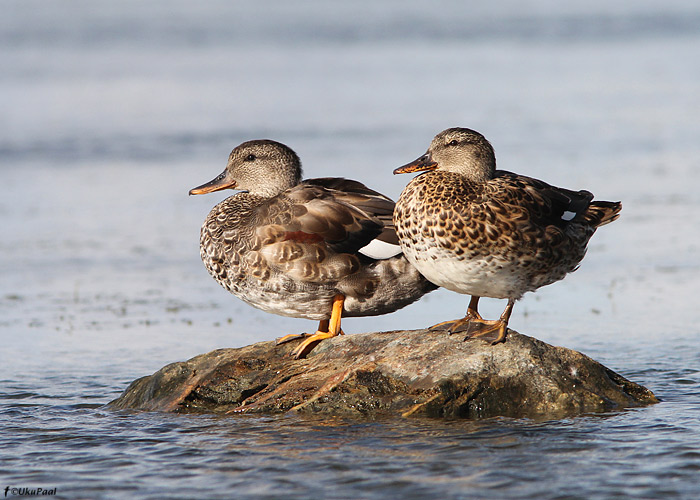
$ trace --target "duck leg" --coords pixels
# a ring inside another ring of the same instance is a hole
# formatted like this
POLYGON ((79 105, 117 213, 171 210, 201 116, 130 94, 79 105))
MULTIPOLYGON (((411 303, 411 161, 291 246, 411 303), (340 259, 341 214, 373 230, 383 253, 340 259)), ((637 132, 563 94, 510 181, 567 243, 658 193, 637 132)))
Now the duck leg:
MULTIPOLYGON (((308 333, 301 333, 299 334, 289 334, 275 340, 277 345, 283 344, 291 341, 300 339, 307 338, 313 335, 308 333)), ((321 320, 316 333, 328 331, 329 320, 321 320)))
POLYGON ((473 319, 469 324, 466 330, 467 334, 466 340, 474 338, 479 338, 488 341, 493 345, 505 341, 508 323, 515 301, 514 299, 509 299, 507 306, 498 320, 493 320, 473 319))
POLYGON ((483 319, 478 312, 478 304, 480 297, 476 296, 472 296, 465 317, 460 319, 442 322, 432 326, 428 329, 435 330, 447 329, 449 335, 463 331, 468 330, 471 321, 483 321, 483 319))
POLYGON ((341 318, 345 296, 339 294, 334 297, 332 307, 331 318, 326 323, 326 331, 321 331, 321 328, 314 334, 305 339, 297 348, 292 351, 291 355, 296 359, 300 359, 306 356, 316 345, 320 341, 340 335, 344 334, 341 329, 341 318))

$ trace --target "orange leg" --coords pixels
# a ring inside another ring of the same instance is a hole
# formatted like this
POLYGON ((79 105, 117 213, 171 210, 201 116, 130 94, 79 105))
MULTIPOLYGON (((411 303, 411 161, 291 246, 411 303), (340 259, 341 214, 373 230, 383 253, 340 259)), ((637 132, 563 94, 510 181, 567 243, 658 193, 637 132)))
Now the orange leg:
POLYGON ((344 334, 341 329, 341 318, 345 296, 339 294, 334 297, 333 302, 330 320, 326 321, 324 332, 321 327, 323 322, 319 325, 319 331, 305 339, 297 348, 292 351, 291 355, 296 359, 300 359, 306 356, 320 341, 340 335, 344 334))
POLYGON ((483 319, 478 312, 478 304, 480 297, 476 296, 472 296, 465 317, 460 319, 442 322, 430 327, 430 330, 447 329, 449 335, 463 331, 468 330, 471 321, 483 321, 483 319))

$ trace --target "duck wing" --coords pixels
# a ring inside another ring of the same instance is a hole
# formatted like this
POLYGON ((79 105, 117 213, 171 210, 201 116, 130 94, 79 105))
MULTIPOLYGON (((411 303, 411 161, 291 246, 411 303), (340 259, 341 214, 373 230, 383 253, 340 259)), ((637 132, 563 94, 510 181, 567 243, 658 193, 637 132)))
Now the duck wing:
POLYGON ((505 171, 497 171, 493 179, 489 184, 490 191, 489 195, 495 202, 506 205, 513 214, 524 211, 531 222, 543 227, 554 226, 563 229, 572 221, 579 222, 585 220, 586 214, 593 199, 593 194, 586 190, 574 191, 550 185, 543 181, 505 171))
POLYGON ((348 204, 361 210, 370 216, 379 220, 383 226, 383 230, 375 239, 394 245, 399 245, 393 221, 394 201, 382 194, 367 187, 360 182, 343 178, 328 178, 310 179, 303 181, 302 185, 318 186, 331 191, 337 201, 348 204))
POLYGON ((254 242, 248 258, 253 266, 269 268, 299 282, 313 282, 331 285, 336 281, 359 271, 363 261, 358 252, 373 240, 381 235, 386 228, 379 216, 385 217, 394 206, 391 200, 355 181, 315 179, 291 188, 258 208, 254 242))

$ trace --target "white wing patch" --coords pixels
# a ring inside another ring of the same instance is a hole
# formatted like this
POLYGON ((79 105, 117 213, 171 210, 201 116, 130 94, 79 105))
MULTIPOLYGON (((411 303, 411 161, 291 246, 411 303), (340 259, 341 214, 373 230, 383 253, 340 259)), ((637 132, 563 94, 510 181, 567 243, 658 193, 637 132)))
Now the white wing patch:
POLYGON ((370 243, 359 250, 360 253, 371 258, 380 260, 390 258, 401 253, 401 246, 374 239, 370 243))
POLYGON ((566 211, 562 214, 561 218, 562 220, 567 221, 571 221, 577 214, 578 213, 570 211, 566 211))

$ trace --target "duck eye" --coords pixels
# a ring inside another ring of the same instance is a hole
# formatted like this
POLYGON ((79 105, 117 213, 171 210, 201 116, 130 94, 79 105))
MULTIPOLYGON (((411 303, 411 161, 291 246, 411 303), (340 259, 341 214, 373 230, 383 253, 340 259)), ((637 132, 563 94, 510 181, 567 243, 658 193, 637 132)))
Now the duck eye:
POLYGON ((453 140, 448 143, 448 146, 454 146, 458 145, 458 141, 457 140, 453 140))
POLYGON ((245 161, 251 162, 255 160, 256 158, 257 157, 253 154, 248 154, 250 155, 246 156, 245 161))

